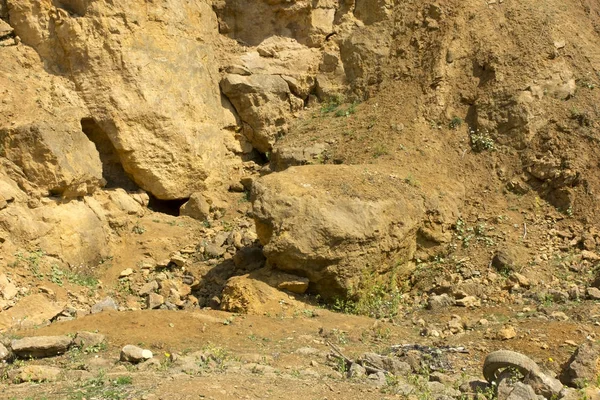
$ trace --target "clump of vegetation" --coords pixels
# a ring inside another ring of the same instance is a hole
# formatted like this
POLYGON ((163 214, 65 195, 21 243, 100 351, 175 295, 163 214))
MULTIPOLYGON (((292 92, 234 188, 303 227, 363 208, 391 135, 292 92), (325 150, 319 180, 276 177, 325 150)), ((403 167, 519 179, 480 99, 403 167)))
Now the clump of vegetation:
POLYGON ((495 143, 486 130, 481 131, 478 129, 476 130, 470 127, 470 141, 471 147, 474 152, 479 153, 485 151, 491 151, 495 150, 495 143))
POLYGON ((456 116, 454 116, 451 120, 449 124, 449 128, 453 130, 456 130, 462 125, 463 121, 460 117, 456 116))
POLYGON ((335 116, 338 117, 347 117, 355 113, 356 111, 356 107, 357 103, 353 102, 348 108, 344 109, 341 108, 336 111, 335 116))
MULTIPOLYGON (((381 276, 366 269, 360 283, 349 295, 347 299, 336 299, 331 308, 335 311, 349 314, 366 315, 375 318, 391 318, 397 316, 402 307, 405 302, 404 295, 405 287, 397 285, 399 281, 395 272, 391 272, 386 280, 385 276, 381 276)), ((399 267, 400 263, 396 265, 399 267)))

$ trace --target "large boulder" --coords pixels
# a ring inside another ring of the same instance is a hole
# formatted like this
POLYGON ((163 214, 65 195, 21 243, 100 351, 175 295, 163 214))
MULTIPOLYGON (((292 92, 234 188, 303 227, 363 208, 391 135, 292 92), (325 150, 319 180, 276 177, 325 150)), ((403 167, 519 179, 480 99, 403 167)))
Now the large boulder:
POLYGON ((0 85, 3 98, 8 99, 0 103, 0 155, 7 158, 14 167, 15 173, 22 174, 25 179, 43 192, 61 195, 68 197, 84 195, 90 193, 104 184, 100 159, 94 145, 81 130, 80 120, 88 114, 84 104, 76 93, 74 85, 65 78, 48 73, 39 62, 39 57, 32 49, 10 46, 1 48, 0 85))
POLYGON ((287 123, 290 116, 290 98, 291 94, 288 84, 282 77, 273 75, 253 75, 247 76, 227 74, 221 82, 221 89, 234 106, 244 124, 244 134, 255 148, 264 153, 269 152, 278 136, 287 133, 288 128, 287 123))
MULTIPOLYGON (((373 166, 314 165, 310 166, 291 167, 284 171, 265 176, 255 181, 252 188, 253 211, 259 239, 264 246, 264 253, 269 263, 279 269, 309 278, 312 289, 325 298, 345 297, 353 294, 365 276, 395 275, 398 280, 411 272, 411 261, 416 248, 416 235, 422 224, 425 212, 446 214, 455 212, 456 202, 449 196, 438 202, 434 195, 425 191, 387 171, 373 166)), ((454 192, 459 193, 460 185, 456 185, 454 192)))
POLYGON ((161 200, 188 198, 191 193, 223 185, 230 165, 236 162, 227 145, 235 141, 233 130, 224 129, 236 124, 235 116, 223 105, 219 87, 218 67, 212 44, 216 42, 218 34, 216 17, 207 2, 174 0, 159 4, 142 1, 112 2, 60 2, 64 5, 57 9, 50 3, 31 0, 8 0, 9 20, 22 42, 35 48, 51 71, 69 72, 94 124, 93 134, 113 147, 124 170, 138 185, 161 200))

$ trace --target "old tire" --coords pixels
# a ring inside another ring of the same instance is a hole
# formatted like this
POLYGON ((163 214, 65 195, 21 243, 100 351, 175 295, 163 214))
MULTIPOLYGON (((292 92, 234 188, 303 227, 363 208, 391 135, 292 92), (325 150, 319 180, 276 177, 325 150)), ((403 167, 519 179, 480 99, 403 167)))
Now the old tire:
POLYGON ((483 374, 486 380, 490 383, 497 380, 497 372, 502 369, 507 368, 514 368, 525 376, 531 373, 538 373, 540 370, 538 365, 528 357, 520 353, 507 350, 500 350, 491 353, 485 358, 483 369, 483 374))

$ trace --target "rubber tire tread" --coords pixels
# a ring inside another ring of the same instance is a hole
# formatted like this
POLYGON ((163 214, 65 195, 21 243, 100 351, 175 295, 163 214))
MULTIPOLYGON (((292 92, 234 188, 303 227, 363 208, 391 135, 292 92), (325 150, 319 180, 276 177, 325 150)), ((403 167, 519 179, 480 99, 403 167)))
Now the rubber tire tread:
POLYGON ((531 372, 537 372, 540 370, 538 365, 528 357, 520 353, 507 350, 501 350, 490 353, 485 359, 483 369, 483 374, 486 380, 491 383, 496 380, 496 372, 501 369, 511 367, 516 369, 524 375, 527 375, 531 372))

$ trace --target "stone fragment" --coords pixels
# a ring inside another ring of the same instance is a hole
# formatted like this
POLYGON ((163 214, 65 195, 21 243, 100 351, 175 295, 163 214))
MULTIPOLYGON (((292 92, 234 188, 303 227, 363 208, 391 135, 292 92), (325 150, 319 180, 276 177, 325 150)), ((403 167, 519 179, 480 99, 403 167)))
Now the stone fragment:
POLYGON ((15 383, 30 382, 52 382, 57 380, 61 373, 61 369, 56 367, 37 365, 28 365, 23 367, 8 371, 8 376, 9 380, 15 383))
POLYGON ((29 357, 38 358, 54 356, 66 352, 71 345, 73 341, 69 336, 39 336, 35 337, 29 337, 21 339, 16 339, 11 341, 11 348, 15 355, 20 358, 27 358, 29 357))
POLYGON ((158 282, 155 280, 152 281, 145 284, 139 289, 138 294, 138 295, 143 296, 156 291, 157 289, 158 291, 159 286, 158 282))
POLYGON ((480 307, 481 305, 481 300, 474 296, 467 296, 460 299, 457 299, 455 303, 458 306, 466 307, 471 308, 480 307))
POLYGON ((120 360, 126 362, 134 363, 138 363, 152 358, 154 356, 150 350, 145 349, 132 345, 127 345, 122 348, 120 356, 120 360))
POLYGON ((505 326, 498 331, 496 337, 499 340, 508 340, 516 337, 517 333, 514 327, 512 326, 505 326))
POLYGON ((569 386, 576 387, 580 387, 585 384, 590 382, 594 382, 600 371, 600 345, 594 342, 588 341, 579 346, 579 347, 573 354, 567 363, 560 377, 562 382, 569 386))
POLYGON ((497 251, 492 259, 492 265, 497 271, 502 272, 511 271, 514 267, 514 259, 508 251, 501 250, 497 251))
POLYGON ((395 357, 391 356, 383 356, 376 353, 364 353, 360 358, 360 362, 364 365, 366 365, 390 372, 394 375, 404 375, 411 372, 411 368, 409 364, 395 357))
POLYGON ((11 353, 6 347, 4 344, 0 343, 0 362, 3 362, 7 360, 11 357, 11 353))
POLYGON ((115 310, 115 312, 118 308, 117 304, 112 298, 108 297, 105 298, 105 299, 97 303, 93 306, 92 305, 91 312, 93 314, 98 313, 107 310, 115 310))
POLYGON ((124 278, 129 276, 133 274, 134 272, 132 268, 128 268, 120 272, 119 277, 120 278, 124 278))
POLYGON ((589 299, 596 300, 600 300, 600 289, 599 289, 595 287, 588 287, 586 290, 587 296, 589 299))
POLYGON ((148 294, 148 295, 146 304, 148 309, 154 309, 159 308, 163 303, 164 305, 164 298, 162 295, 152 292, 148 294))
POLYGON ((286 281, 282 282, 278 284, 277 288, 281 290, 287 290, 293 293, 301 294, 305 293, 308 288, 309 284, 308 278, 297 277, 298 279, 286 281))
POLYGON ((13 307, 0 313, 0 331, 8 329, 12 327, 31 327, 48 323, 52 319, 59 315, 64 310, 64 303, 57 303, 50 301, 44 294, 35 294, 23 298, 13 307))
POLYGON ((180 215, 184 216, 188 216, 195 219, 202 221, 206 220, 210 215, 210 205, 205 198, 202 193, 197 192, 192 194, 187 202, 183 204, 180 208, 180 215))
POLYGON ((430 297, 427 304, 427 308, 431 310, 436 310, 446 308, 451 306, 455 304, 455 300, 447 294, 445 293, 439 295, 435 295, 430 297))
POLYGON ((79 331, 76 336, 74 340, 74 344, 80 347, 87 348, 97 346, 101 344, 105 341, 105 335, 97 333, 85 331, 79 331))
POLYGON ((10 282, 5 274, 1 274, 0 277, 0 292, 5 300, 10 300, 14 298, 18 293, 18 290, 16 286, 11 282, 10 282))
POLYGON ((185 258, 178 252, 177 252, 170 257, 170 262, 174 264, 178 267, 182 267, 184 266, 186 262, 186 258, 185 258))

